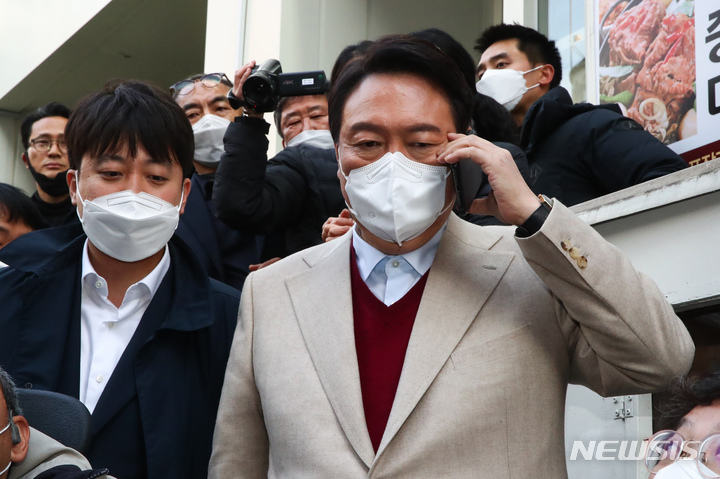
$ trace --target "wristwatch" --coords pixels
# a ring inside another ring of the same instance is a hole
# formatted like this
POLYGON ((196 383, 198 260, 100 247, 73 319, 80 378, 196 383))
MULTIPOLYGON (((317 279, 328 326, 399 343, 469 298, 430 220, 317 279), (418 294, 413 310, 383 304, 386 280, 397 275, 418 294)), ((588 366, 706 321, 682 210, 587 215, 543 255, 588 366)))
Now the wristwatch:
POLYGON ((548 213, 552 210, 554 203, 552 199, 543 194, 538 194, 538 199, 539 199, 541 203, 541 207, 545 208, 545 209, 548 213))
POLYGON ((521 226, 516 229, 516 236, 521 237, 528 237, 540 230, 551 211, 554 203, 552 199, 542 194, 538 194, 538 198, 541 204, 538 208, 521 226))

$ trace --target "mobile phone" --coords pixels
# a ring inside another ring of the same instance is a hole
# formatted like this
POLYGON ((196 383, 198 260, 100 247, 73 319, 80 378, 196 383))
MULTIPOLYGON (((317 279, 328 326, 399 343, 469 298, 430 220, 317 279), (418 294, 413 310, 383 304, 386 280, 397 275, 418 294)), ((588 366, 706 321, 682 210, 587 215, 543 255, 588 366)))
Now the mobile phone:
POLYGON ((472 202, 477 196, 482 186, 485 175, 479 165, 469 159, 462 159, 450 166, 454 181, 456 196, 454 211, 462 217, 467 215, 472 202))

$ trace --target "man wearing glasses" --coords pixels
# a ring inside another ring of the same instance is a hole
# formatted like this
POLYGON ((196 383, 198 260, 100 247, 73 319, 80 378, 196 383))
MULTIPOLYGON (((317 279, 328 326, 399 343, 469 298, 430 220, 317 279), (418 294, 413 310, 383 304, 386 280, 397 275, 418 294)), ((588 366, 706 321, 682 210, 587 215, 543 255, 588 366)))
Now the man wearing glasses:
POLYGON ((645 455, 645 463, 650 475, 649 479, 689 479, 720 478, 720 371, 702 378, 682 378, 674 384, 670 391, 671 396, 667 406, 663 408, 662 423, 667 428, 656 433, 649 439, 645 455))
MULTIPOLYGON (((337 162, 328 122, 328 104, 326 95, 282 97, 272 115, 284 148, 272 159, 267 158, 269 124, 263 118, 263 114, 246 107, 242 116, 229 125, 224 140, 225 153, 219 165, 213 195, 213 200, 220 219, 235 229, 269 236, 268 240, 279 240, 281 247, 273 251, 272 256, 284 256, 321 243, 322 226, 327 217, 338 216, 345 206, 337 176, 337 162)), ((242 88, 256 64, 252 61, 240 67, 235 73, 233 95, 243 101, 242 88)))
POLYGON ((216 171, 223 152, 223 137, 229 125, 242 111, 232 109, 226 96, 232 85, 224 73, 211 73, 202 75, 195 75, 171 85, 170 92, 177 103, 181 106, 192 126, 195 138, 194 164, 195 170, 191 179, 192 187, 177 233, 193 250, 211 277, 241 290, 251 264, 260 263, 263 238, 230 228, 218 219, 212 200, 212 194, 216 171))
POLYGON ((66 106, 53 102, 39 108, 25 117, 21 125, 21 138, 24 149, 22 160, 36 182, 37 192, 33 194, 32 199, 38 207, 46 223, 50 226, 56 226, 78 222, 74 206, 71 202, 66 177, 69 166, 64 136, 65 127, 70 111, 66 106))

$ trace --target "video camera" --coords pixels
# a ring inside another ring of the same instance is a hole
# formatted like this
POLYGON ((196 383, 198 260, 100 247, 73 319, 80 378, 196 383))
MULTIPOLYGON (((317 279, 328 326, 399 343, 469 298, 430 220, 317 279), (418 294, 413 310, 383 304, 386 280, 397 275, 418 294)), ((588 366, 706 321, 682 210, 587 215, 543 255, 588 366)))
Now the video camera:
POLYGON ((243 106, 248 106, 259 112, 270 112, 276 109, 281 97, 324 94, 327 89, 327 82, 324 70, 292 73, 282 73, 282 68, 280 62, 274 59, 269 59, 260 65, 253 68, 251 73, 244 83, 242 89, 243 96, 245 101, 243 102, 233 95, 231 90, 227 96, 232 108, 237 109, 243 106))

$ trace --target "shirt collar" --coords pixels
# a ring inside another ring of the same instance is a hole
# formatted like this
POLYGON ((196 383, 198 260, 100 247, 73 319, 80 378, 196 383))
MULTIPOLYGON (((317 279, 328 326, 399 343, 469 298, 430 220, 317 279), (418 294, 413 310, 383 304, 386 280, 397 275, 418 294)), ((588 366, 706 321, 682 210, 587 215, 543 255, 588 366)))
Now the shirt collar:
MULTIPOLYGON (((170 266, 170 258, 168 245, 166 243, 163 255, 157 266, 145 277, 127 289, 135 289, 140 285, 145 286, 149 292, 151 298, 154 296, 170 266)), ((81 277, 83 282, 89 281, 94 281, 101 277, 106 285, 105 279, 100 276, 93 267, 89 258, 88 249, 88 244, 89 240, 86 240, 83 248, 81 277)), ((107 290, 105 287, 104 295, 107 296, 107 290)))
POLYGON ((430 269, 442 237, 447 227, 447 220, 437 233, 425 244, 416 250, 400 255, 387 255, 381 252, 362 239, 357 231, 357 224, 353 228, 353 235, 352 244, 355 252, 358 269, 363 281, 367 281, 368 278, 377 264, 386 256, 401 256, 422 276, 430 269))

